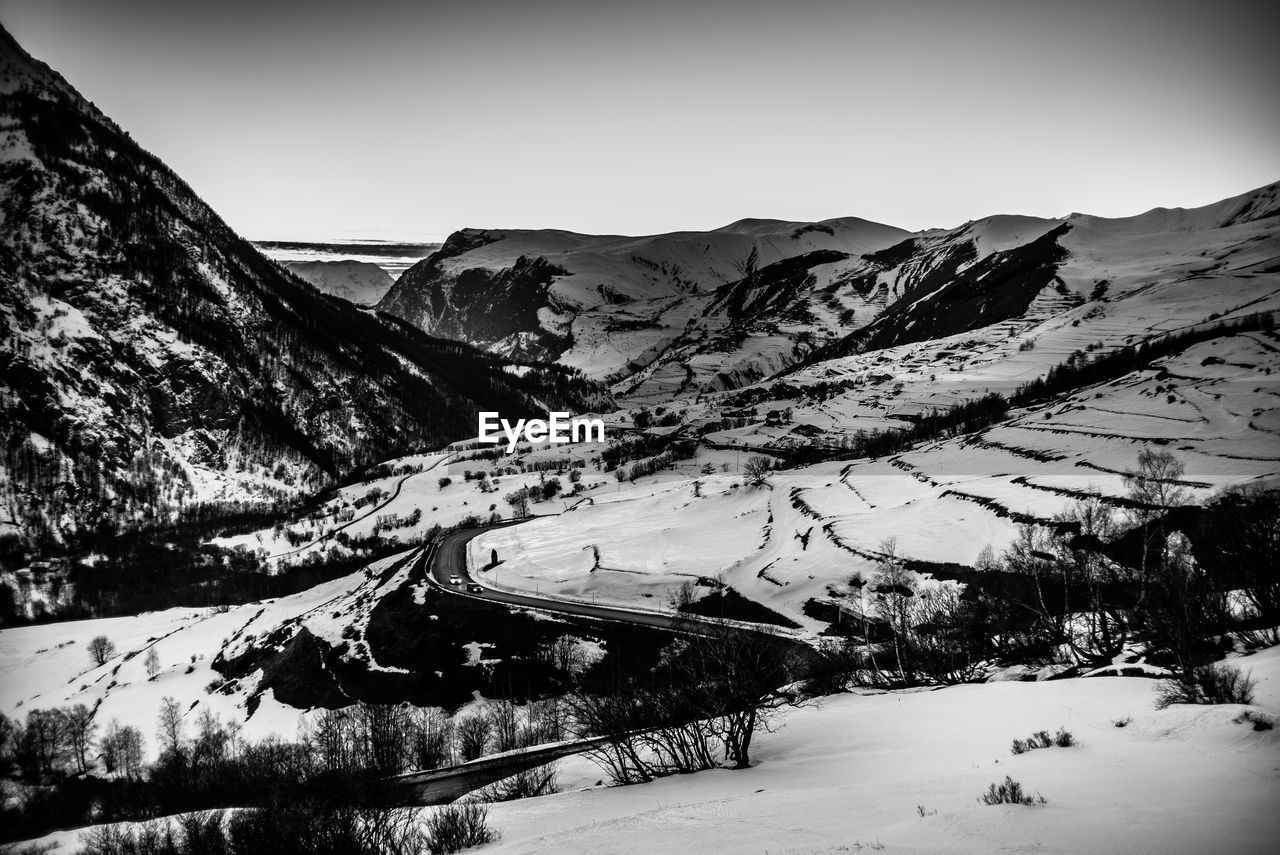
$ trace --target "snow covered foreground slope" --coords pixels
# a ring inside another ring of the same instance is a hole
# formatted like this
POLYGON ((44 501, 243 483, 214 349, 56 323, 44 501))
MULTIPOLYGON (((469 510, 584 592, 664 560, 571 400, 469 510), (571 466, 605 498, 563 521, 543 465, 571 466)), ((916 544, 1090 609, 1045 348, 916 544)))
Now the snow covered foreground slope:
MULTIPOLYGON (((1241 714, 1280 721, 1280 647, 1233 660, 1259 682, 1252 706, 1175 706, 1158 711, 1153 708, 1155 682, 1139 678, 1087 678, 1042 682, 1010 682, 895 693, 840 695, 788 713, 778 730, 758 736, 752 769, 702 772, 617 789, 591 786, 602 774, 586 761, 568 761, 561 772, 564 793, 490 806, 490 824, 503 835, 498 843, 477 851, 500 853, 788 853, 802 855, 866 851, 893 853, 1154 853, 1180 855, 1271 853, 1280 834, 1280 816, 1273 808, 1280 789, 1280 730, 1257 731, 1241 714), (1037 806, 981 806, 978 795, 1008 775, 1048 801, 1037 806), (1010 756, 1010 740, 1063 726, 1080 744, 1010 756)), ((76 852, 81 829, 53 833, 37 842, 76 852)))
MULTIPOLYGON (((793 711, 778 732, 761 736, 754 769, 672 777, 641 786, 570 793, 493 806, 490 819, 504 839, 486 851, 515 853, 608 852, 790 853, 796 855, 843 852, 940 853, 1044 852, 1049 853, 1271 853, 1280 837, 1280 816, 1273 807, 1280 790, 1280 730, 1258 731, 1238 719, 1246 706, 1152 708, 1153 683, 1147 680, 1094 678, 1034 683, 1003 683, 904 693, 835 696, 818 707, 793 711), (1008 775, 1048 800, 1043 806, 979 805, 976 796, 1008 775), (1010 756, 1010 740, 1063 726, 1081 743, 1010 756)), ((1232 661, 1251 671, 1259 683, 1255 707, 1273 718, 1280 714, 1280 648, 1232 661)))

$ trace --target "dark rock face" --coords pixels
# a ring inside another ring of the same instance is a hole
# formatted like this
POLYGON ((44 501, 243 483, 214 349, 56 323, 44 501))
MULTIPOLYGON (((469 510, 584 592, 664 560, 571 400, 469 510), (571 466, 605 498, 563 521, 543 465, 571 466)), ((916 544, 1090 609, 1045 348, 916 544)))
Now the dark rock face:
POLYGON ((952 261, 933 270, 873 324, 864 346, 870 350, 965 332, 1022 315, 1039 292, 1054 281, 1058 267, 1068 254, 1058 241, 1071 227, 1063 224, 1033 241, 1006 251, 994 253, 957 273, 952 261))
POLYGON ((225 429, 233 426, 235 411, 234 403, 226 394, 226 377, 208 373, 192 359, 176 356, 161 367, 157 381, 148 391, 157 432, 167 438, 174 438, 199 427, 206 429, 225 429))
POLYGON ((455 273, 445 269, 440 262, 499 239, 494 233, 467 230, 452 234, 441 250, 406 271, 378 306, 381 310, 398 316, 436 335, 488 345, 519 334, 529 334, 531 339, 506 350, 514 355, 532 358, 555 359, 567 341, 540 329, 538 311, 549 306, 548 292, 555 277, 566 272, 541 257, 520 256, 512 266, 497 270, 470 266, 455 273))
POLYGON ((779 313, 790 307, 792 300, 807 296, 802 289, 812 285, 811 271, 814 267, 839 261, 849 258, 848 254, 834 250, 817 250, 781 260, 769 265, 719 289, 710 311, 724 311, 734 322, 769 312, 779 313))
POLYGON ((814 352, 804 363, 809 364, 845 355, 968 332, 1024 314, 1037 295, 1055 280, 1059 266, 1069 254, 1058 242, 1072 227, 1066 222, 1030 242, 978 258, 976 245, 961 234, 939 245, 930 246, 914 237, 886 250, 862 257, 869 267, 861 274, 860 287, 870 288, 882 272, 895 271, 899 282, 905 283, 900 295, 877 319, 835 343, 814 352))

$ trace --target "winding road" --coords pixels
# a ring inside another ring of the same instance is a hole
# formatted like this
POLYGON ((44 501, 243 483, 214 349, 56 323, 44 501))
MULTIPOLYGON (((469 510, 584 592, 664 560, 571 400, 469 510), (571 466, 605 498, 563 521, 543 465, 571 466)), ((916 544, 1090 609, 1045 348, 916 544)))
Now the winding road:
POLYGON ((273 555, 267 556, 266 560, 275 560, 292 556, 335 538, 338 533, 371 517, 394 502, 399 496, 405 483, 410 479, 430 472, 442 463, 448 462, 454 455, 448 454, 417 472, 410 472, 399 479, 391 492, 385 495, 382 500, 367 512, 332 528, 314 540, 293 549, 273 555))
MULTIPOLYGON (((490 529, 522 524, 524 520, 450 532, 422 548, 415 558, 427 579, 439 589, 451 594, 504 604, 600 620, 619 621, 676 632, 698 634, 699 628, 709 632, 723 631, 726 624, 689 615, 666 614, 654 611, 634 610, 621 606, 569 601, 531 594, 500 590, 485 584, 483 579, 476 579, 468 570, 466 556, 469 541, 490 529), (468 591, 468 585, 481 584, 483 591, 468 591), (463 580, 460 585, 451 584, 449 580, 453 575, 463 580)), ((763 625, 735 624, 729 625, 732 629, 759 632, 793 643, 799 643, 791 636, 763 625)))
MULTIPOLYGON (((529 521, 521 520, 449 532, 419 548, 410 560, 414 562, 411 578, 419 576, 435 588, 449 595, 597 620, 626 622, 683 634, 703 634, 749 632, 762 634, 806 655, 813 655, 812 649, 797 638, 763 625, 718 622, 690 615, 671 615, 622 607, 561 600, 536 595, 499 590, 480 583, 467 568, 467 543, 486 531, 529 521), (482 585, 482 591, 467 590, 472 584, 482 585), (455 575, 462 581, 456 585, 449 581, 455 575)), ((444 804, 478 788, 557 759, 597 748, 609 740, 603 736, 532 747, 439 769, 409 772, 382 780, 382 797, 392 804, 407 805, 444 804)))

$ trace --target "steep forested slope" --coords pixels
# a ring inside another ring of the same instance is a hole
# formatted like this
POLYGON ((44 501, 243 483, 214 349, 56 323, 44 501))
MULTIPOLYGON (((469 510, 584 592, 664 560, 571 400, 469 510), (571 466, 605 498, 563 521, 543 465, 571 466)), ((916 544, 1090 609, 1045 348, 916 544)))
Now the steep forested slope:
POLYGON ((0 31, 0 309, 5 329, 0 361, 0 533, 19 533, 32 540, 163 516, 194 503, 267 501, 315 488, 356 465, 473 434, 477 408, 527 413, 554 403, 587 404, 591 387, 559 368, 509 373, 501 361, 459 343, 436 340, 397 320, 356 309, 284 272, 239 237, 172 172, 50 70, 0 31))

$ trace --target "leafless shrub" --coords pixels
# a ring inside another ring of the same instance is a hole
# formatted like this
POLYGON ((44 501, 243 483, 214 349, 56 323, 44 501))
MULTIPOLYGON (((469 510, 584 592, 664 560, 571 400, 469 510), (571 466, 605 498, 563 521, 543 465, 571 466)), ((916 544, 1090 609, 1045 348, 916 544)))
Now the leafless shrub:
POLYGON ((986 805, 1013 804, 1029 805, 1046 804, 1047 800, 1042 795, 1038 794, 1034 797, 1025 791, 1020 783, 1013 780, 1010 776, 1006 776, 1005 781, 998 784, 992 783, 987 791, 978 797, 980 803, 986 805))
POLYGON ((445 855, 458 852, 469 847, 485 845, 498 839, 499 834, 488 825, 487 806, 475 803, 466 803, 445 806, 437 809, 426 819, 425 830, 429 850, 437 855, 445 855))
POLYGON ((1180 676, 1162 683, 1157 697, 1156 709, 1164 709, 1173 704, 1250 704, 1253 700, 1253 690, 1257 682, 1234 665, 1218 663, 1193 667, 1180 676))

